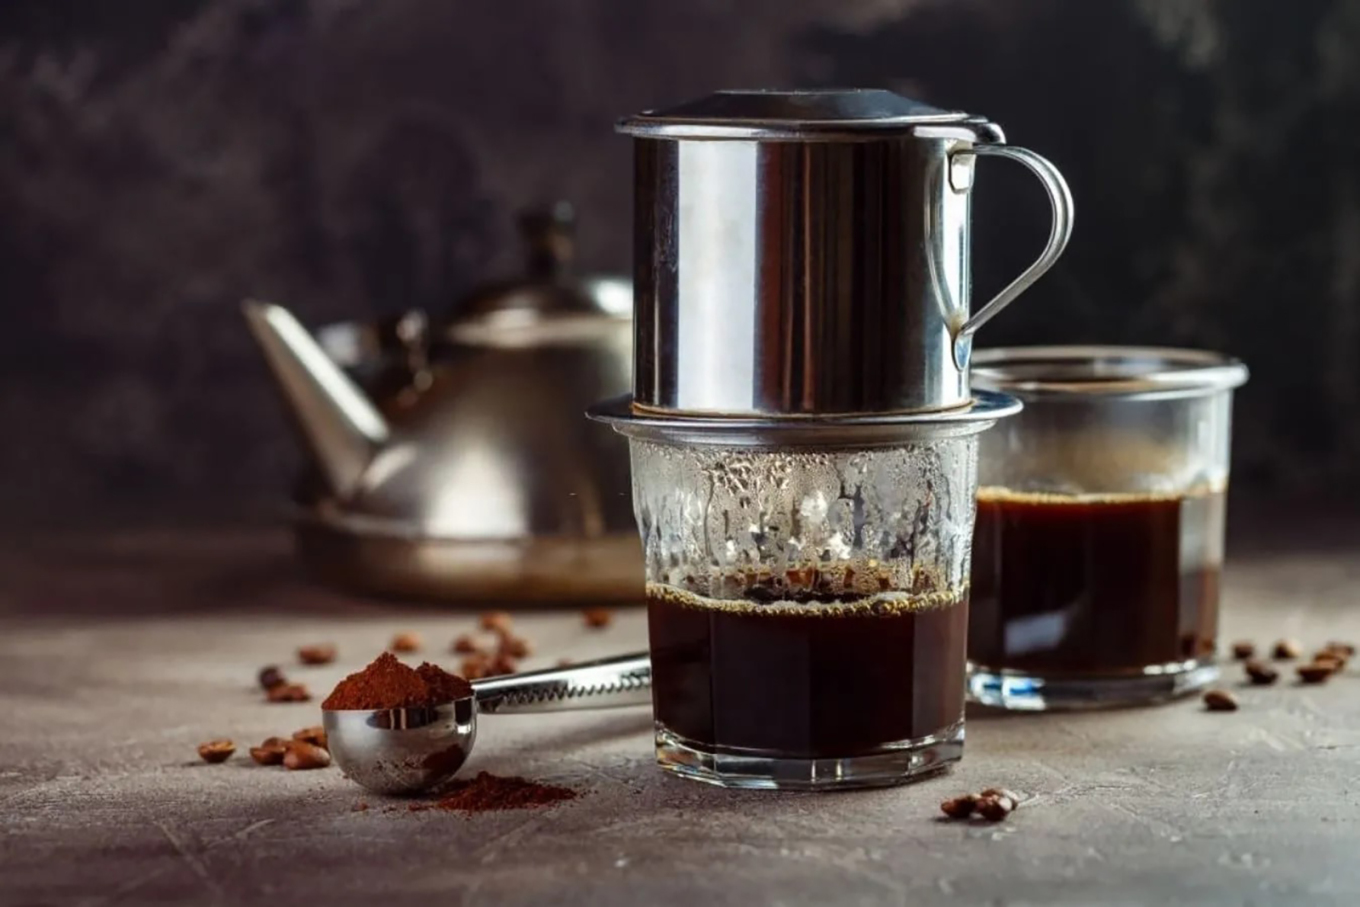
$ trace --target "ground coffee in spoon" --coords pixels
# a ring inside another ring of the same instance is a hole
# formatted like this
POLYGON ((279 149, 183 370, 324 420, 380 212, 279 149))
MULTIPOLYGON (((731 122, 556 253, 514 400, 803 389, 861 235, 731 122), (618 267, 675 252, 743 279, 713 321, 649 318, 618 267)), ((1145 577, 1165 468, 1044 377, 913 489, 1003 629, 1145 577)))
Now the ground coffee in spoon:
POLYGON ((367 710, 432 707, 472 695, 472 688, 467 681, 427 662, 415 669, 404 664, 390 653, 385 652, 362 671, 350 675, 340 682, 322 704, 322 708, 328 710, 367 710))

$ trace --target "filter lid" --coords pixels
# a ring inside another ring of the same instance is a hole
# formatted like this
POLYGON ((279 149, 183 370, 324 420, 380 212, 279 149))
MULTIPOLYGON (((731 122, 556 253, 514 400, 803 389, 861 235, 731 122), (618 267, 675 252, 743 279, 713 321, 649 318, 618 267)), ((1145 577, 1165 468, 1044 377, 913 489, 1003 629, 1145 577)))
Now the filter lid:
POLYGON ((987 124, 985 120, 960 111, 946 110, 881 89, 788 90, 760 89, 752 90, 722 90, 701 98, 662 109, 645 111, 618 121, 617 131, 637 137, 668 139, 757 139, 812 140, 911 132, 919 126, 933 124, 987 124))

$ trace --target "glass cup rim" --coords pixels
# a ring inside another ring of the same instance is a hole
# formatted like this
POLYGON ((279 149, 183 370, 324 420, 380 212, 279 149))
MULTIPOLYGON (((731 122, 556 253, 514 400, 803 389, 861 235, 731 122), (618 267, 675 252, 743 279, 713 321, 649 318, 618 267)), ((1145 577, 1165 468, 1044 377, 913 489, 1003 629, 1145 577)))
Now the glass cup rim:
POLYGON ((1164 347, 1140 346, 1061 345, 1001 347, 975 350, 971 364, 971 380, 976 388, 1013 394, 1023 398, 1046 397, 1111 397, 1144 399, 1198 396, 1233 390, 1248 380, 1248 369, 1239 359, 1212 351, 1164 347))

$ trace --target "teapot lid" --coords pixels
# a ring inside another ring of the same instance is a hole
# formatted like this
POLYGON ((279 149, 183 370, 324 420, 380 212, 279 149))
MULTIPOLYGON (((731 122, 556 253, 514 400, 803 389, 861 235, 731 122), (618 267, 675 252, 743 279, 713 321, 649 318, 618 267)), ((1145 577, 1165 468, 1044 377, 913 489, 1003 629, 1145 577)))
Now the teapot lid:
POLYGON ((599 276, 579 278, 574 274, 573 264, 575 248, 575 210, 569 202, 560 201, 550 206, 527 210, 518 217, 518 224, 524 248, 525 264, 523 275, 512 279, 487 283, 475 289, 456 304, 445 323, 451 329, 511 327, 519 328, 549 320, 592 318, 626 319, 632 316, 632 285, 625 279, 599 276))
POLYGON ((973 123, 986 122, 961 111, 946 110, 881 89, 783 90, 721 90, 705 97, 660 110, 650 110, 619 120, 616 130, 635 137, 668 139, 807 140, 849 138, 866 133, 877 135, 910 132, 918 126, 933 124, 973 123))

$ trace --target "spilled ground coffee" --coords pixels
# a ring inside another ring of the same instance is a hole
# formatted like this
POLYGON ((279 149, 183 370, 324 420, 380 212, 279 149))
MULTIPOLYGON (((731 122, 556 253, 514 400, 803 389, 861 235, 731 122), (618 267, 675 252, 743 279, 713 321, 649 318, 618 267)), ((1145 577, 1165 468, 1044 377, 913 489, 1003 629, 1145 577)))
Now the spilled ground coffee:
POLYGON ((574 799, 579 795, 569 787, 540 783, 519 777, 493 775, 484 771, 470 780, 454 782, 438 801, 411 804, 408 809, 412 811, 440 810, 463 812, 487 812, 507 810, 539 808, 574 799))

